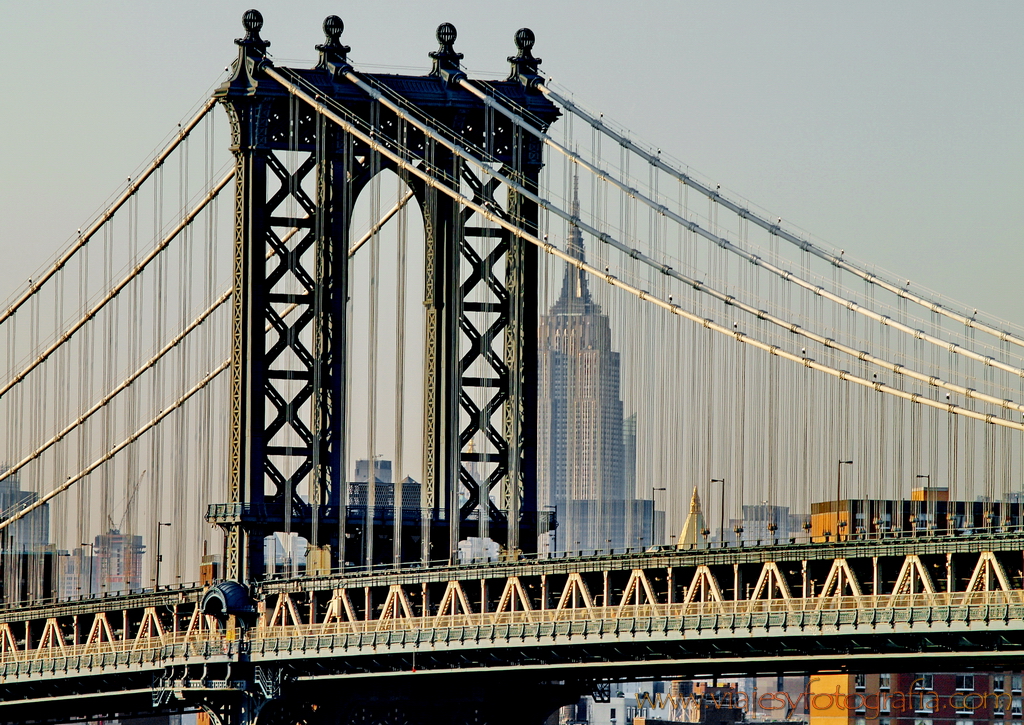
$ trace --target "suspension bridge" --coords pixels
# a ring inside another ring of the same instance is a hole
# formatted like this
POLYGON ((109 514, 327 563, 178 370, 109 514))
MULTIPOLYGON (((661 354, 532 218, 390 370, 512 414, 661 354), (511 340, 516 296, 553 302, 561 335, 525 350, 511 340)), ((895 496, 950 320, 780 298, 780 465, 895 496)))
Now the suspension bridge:
POLYGON ((315 68, 289 68, 272 60, 258 11, 249 10, 229 78, 174 131, 165 147, 0 310, 5 346, 0 394, 3 455, 0 470, 0 722, 34 722, 197 709, 215 723, 540 722, 556 708, 619 678, 913 668, 1019 663, 1023 649, 1024 329, 953 302, 788 228, 782 219, 734 197, 544 78, 531 30, 516 32, 507 78, 473 79, 463 70, 453 25, 440 25, 427 76, 367 73, 350 59, 339 17, 326 18, 315 68))

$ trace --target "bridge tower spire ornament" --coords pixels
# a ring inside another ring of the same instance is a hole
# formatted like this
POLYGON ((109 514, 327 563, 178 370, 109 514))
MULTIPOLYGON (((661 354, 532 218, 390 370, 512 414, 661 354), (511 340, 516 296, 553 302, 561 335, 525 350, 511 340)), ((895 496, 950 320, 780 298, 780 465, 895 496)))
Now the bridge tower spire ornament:
POLYGON ((266 49, 270 46, 270 42, 264 40, 259 36, 264 23, 263 15, 257 9, 249 9, 243 15, 242 22, 246 33, 245 37, 240 39, 235 40, 236 45, 248 49, 252 52, 261 56, 265 55, 266 49))
POLYGON ((441 24, 436 31, 436 37, 439 43, 439 49, 428 54, 433 61, 433 66, 430 75, 443 78, 451 85, 455 85, 462 79, 466 78, 466 74, 460 69, 460 62, 464 55, 454 50, 454 43, 457 38, 457 31, 454 25, 446 22, 441 24))
POLYGON ((518 80, 528 87, 534 88, 542 82, 542 78, 539 73, 538 67, 542 60, 533 56, 532 51, 536 38, 534 32, 529 28, 520 28, 514 36, 515 43, 518 49, 518 54, 507 58, 512 67, 511 73, 507 80, 518 80))
POLYGON ((340 42, 340 37, 344 30, 344 24, 341 18, 332 14, 325 19, 322 26, 326 38, 325 42, 316 46, 320 54, 320 59, 317 67, 330 70, 335 75, 350 68, 347 57, 350 47, 340 42))

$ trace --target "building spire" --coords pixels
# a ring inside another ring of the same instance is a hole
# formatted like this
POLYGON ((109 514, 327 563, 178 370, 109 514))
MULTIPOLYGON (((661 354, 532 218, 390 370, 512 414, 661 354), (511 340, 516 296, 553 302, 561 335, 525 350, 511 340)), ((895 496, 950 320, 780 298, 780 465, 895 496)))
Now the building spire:
POLYGON ((677 544, 677 548, 689 548, 700 543, 700 539, 702 532, 706 527, 697 487, 694 486, 690 504, 690 509, 679 536, 677 544))
MULTIPOLYGON (((600 308, 593 302, 588 285, 587 273, 572 264, 567 263, 560 295, 552 310, 553 314, 595 314, 600 312, 600 308)), ((582 262, 586 261, 582 232, 574 224, 569 230, 567 250, 570 256, 582 262)), ((573 181, 572 217, 579 220, 580 212, 578 171, 575 171, 573 181)))

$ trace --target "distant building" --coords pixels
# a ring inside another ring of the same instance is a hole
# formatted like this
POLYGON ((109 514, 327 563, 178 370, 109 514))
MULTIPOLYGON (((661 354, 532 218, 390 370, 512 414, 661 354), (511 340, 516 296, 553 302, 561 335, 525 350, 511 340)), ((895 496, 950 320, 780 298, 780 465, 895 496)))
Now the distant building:
POLYGON ((811 683, 811 692, 822 696, 811 700, 810 725, 1015 725, 1024 717, 1022 674, 1019 670, 991 672, 845 674, 814 677, 811 683))
MULTIPOLYGON (((50 543, 49 530, 49 504, 43 504, 4 530, 0 534, 3 550, 9 552, 27 552, 50 543)), ((0 511, 7 515, 17 512, 36 502, 39 497, 38 493, 21 489, 19 476, 14 474, 0 482, 0 511)), ((8 466, 0 465, 0 475, 9 470, 8 466)))
POLYGON ((460 541, 458 546, 460 562, 465 563, 480 561, 498 561, 500 554, 500 545, 489 538, 469 537, 466 540, 460 541))
POLYGON ((2 569, 2 589, 0 599, 5 603, 33 602, 54 598, 58 581, 57 569, 58 553, 54 546, 38 547, 32 551, 4 552, 0 556, 0 569, 2 569))
POLYGON ((957 534, 980 530, 1017 528, 1021 525, 1022 505, 1017 501, 994 501, 983 499, 972 501, 950 501, 948 489, 935 487, 918 487, 913 490, 909 500, 856 499, 828 500, 811 504, 810 535, 815 542, 838 536, 844 539, 850 536, 865 535, 926 533, 930 531, 957 534))
POLYGON ((805 725, 810 717, 805 704, 808 678, 804 676, 745 678, 729 682, 681 680, 634 682, 612 682, 606 698, 583 697, 575 704, 561 708, 548 722, 563 725, 657 725, 684 722, 706 725, 730 725, 744 723, 760 725, 805 725))
MULTIPOLYGON (((57 586, 58 552, 50 543, 49 530, 49 504, 43 504, 0 532, 0 599, 6 603, 42 600, 53 597, 57 586)), ((6 516, 22 510, 38 501, 39 495, 35 492, 22 490, 18 475, 14 474, 0 482, 0 511, 6 516)), ((0 466, 0 475, 10 469, 6 466, 0 466)))
MULTIPOLYGON (((393 480, 392 462, 388 460, 375 460, 374 507, 390 509, 394 506, 396 486, 393 480)), ((349 484, 349 505, 362 507, 368 504, 370 462, 366 460, 356 460, 355 480, 349 484)), ((401 509, 406 510, 419 510, 421 506, 421 483, 408 476, 401 481, 401 509)))
MULTIPOLYGON (((653 500, 638 498, 636 471, 637 416, 624 417, 620 388, 620 353, 613 351, 609 318, 591 296, 586 273, 567 263, 559 297, 548 313, 540 318, 538 336, 538 497, 541 508, 554 509, 559 524, 551 542, 542 542, 541 549, 594 551, 648 546, 661 538, 653 500)), ((569 233, 568 253, 576 259, 584 260, 583 236, 574 226, 569 233)), ((573 210, 579 210, 577 189, 573 210)))
POLYGON ((142 559, 145 549, 142 536, 123 534, 117 529, 112 528, 107 533, 96 536, 92 550, 93 561, 85 564, 91 568, 92 592, 118 592, 137 591, 142 589, 142 559))
POLYGON ((743 518, 740 532, 735 525, 722 533, 724 540, 733 543, 740 542, 747 544, 768 543, 774 541, 785 541, 798 534, 790 529, 792 518, 789 507, 766 504, 742 505, 743 518))

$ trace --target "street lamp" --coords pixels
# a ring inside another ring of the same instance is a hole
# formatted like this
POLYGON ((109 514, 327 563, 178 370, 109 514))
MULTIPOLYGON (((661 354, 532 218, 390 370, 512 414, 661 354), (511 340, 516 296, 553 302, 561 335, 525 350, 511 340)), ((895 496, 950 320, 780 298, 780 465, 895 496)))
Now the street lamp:
POLYGON ((845 526, 847 522, 840 522, 840 515, 841 487, 841 473, 843 465, 853 465, 853 460, 844 461, 840 459, 837 464, 837 487, 836 510, 836 541, 841 541, 841 528, 845 526))
POLYGON ((710 479, 711 483, 722 483, 720 506, 720 528, 721 544, 724 548, 726 539, 724 525, 725 492, 725 478, 719 479, 710 479))
POLYGON ((651 546, 655 546, 655 522, 656 496, 655 492, 660 491, 666 491, 666 487, 656 487, 652 486, 652 503, 651 526, 651 546))
POLYGON ((91 596, 93 592, 93 574, 94 552, 94 544, 85 542, 82 542, 81 545, 83 548, 87 546, 90 547, 89 568, 88 591, 89 595, 91 596))
POLYGON ((165 526, 169 527, 173 524, 170 522, 158 522, 156 542, 155 580, 154 591, 159 590, 160 576, 160 566, 162 559, 162 555, 160 550, 161 534, 161 528, 165 526))

